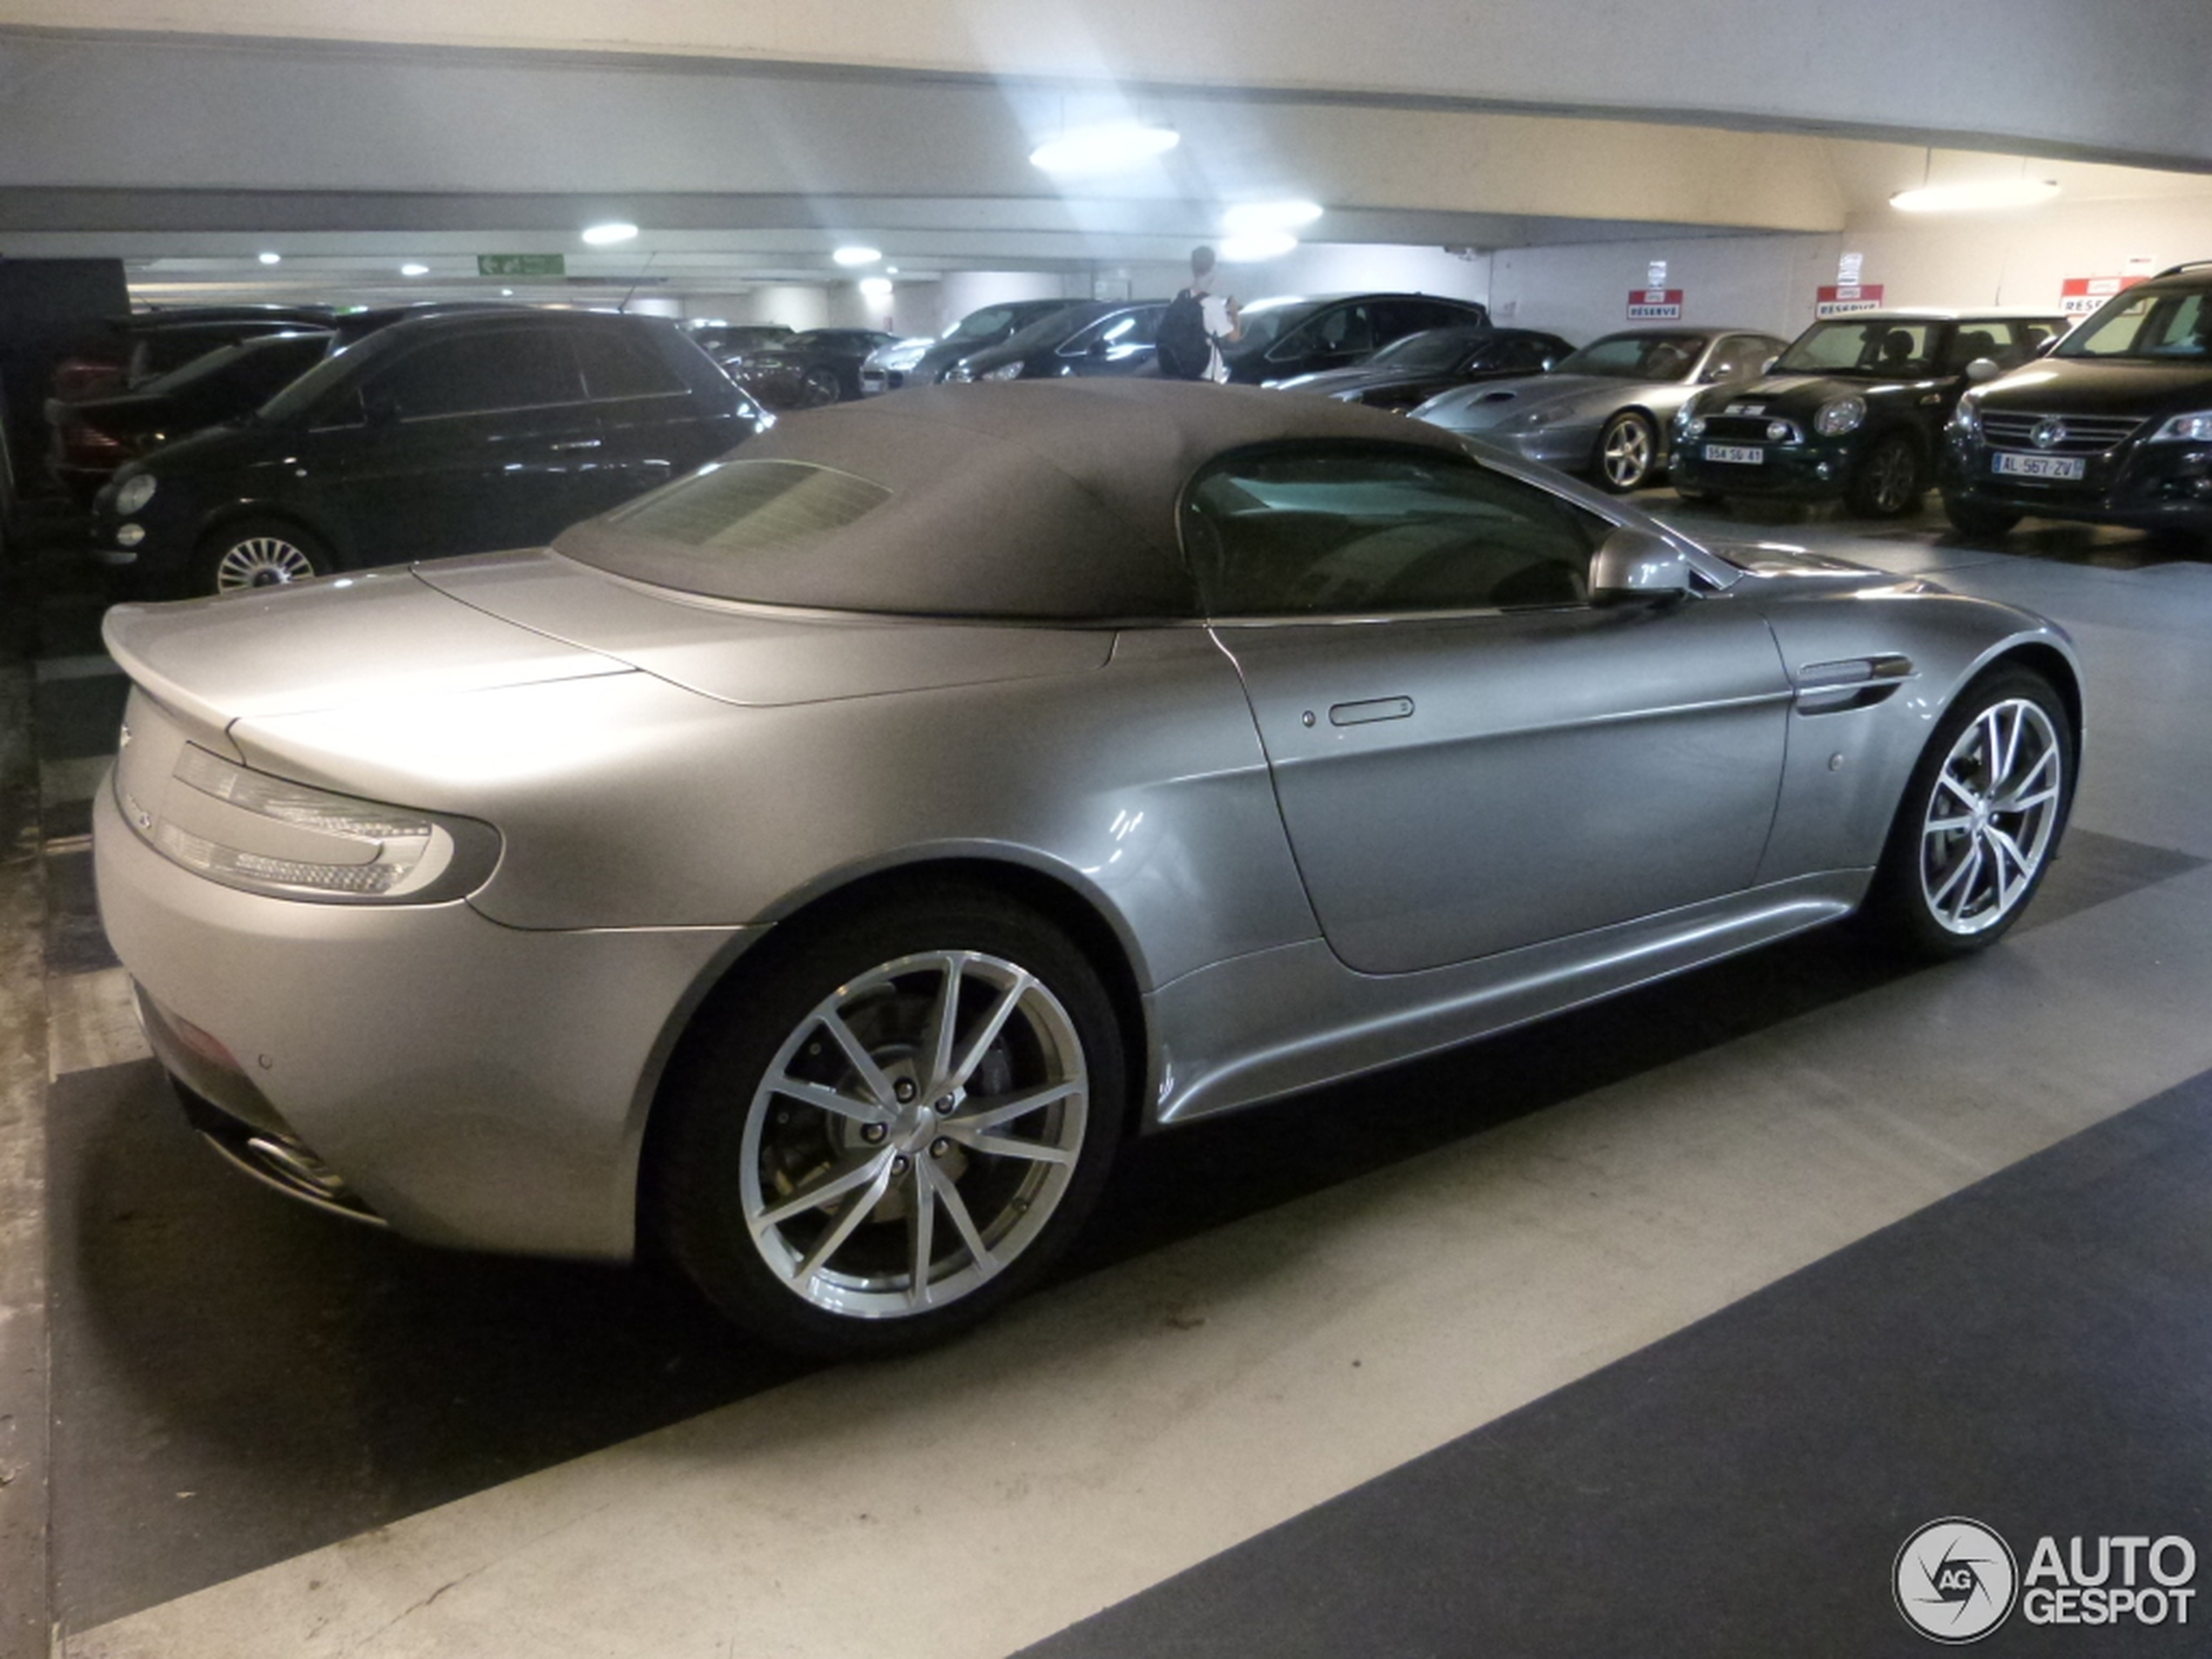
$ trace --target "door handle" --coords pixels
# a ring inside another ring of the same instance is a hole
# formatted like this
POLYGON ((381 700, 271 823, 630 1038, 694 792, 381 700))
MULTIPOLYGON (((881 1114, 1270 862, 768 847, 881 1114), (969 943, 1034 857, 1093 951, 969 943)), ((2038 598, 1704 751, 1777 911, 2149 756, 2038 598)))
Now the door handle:
POLYGON ((1415 709, 1412 698, 1400 696, 1353 702, 1332 705, 1329 711, 1330 724, 1339 727, 1360 724, 1410 718, 1415 709))
POLYGON ((586 439, 560 442, 550 446, 554 451, 571 451, 594 449, 602 447, 603 441, 598 437, 586 439))

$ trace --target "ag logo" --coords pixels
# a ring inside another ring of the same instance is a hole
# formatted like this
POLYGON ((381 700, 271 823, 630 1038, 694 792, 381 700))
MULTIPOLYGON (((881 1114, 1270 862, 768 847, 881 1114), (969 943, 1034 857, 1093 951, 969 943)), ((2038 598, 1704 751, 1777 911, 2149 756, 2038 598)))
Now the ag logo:
POLYGON ((1977 1641, 2001 1624, 2013 1609, 2019 1586, 2019 1569, 2011 1548, 1997 1533, 1974 1520, 1952 1516, 1926 1524, 1912 1534, 1898 1552, 1893 1571, 1893 1594, 1899 1612, 1917 1631, 1940 1643, 1962 1644, 1977 1641))

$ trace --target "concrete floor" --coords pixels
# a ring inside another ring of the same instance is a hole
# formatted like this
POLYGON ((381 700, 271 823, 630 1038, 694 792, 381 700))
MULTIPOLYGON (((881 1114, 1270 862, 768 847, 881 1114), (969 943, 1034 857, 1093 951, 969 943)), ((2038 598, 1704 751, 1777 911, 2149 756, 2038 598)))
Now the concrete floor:
MULTIPOLYGON (((1203 1653, 1907 1653, 1924 1649, 1892 1607, 1890 1564, 1914 1527, 1952 1513, 1989 1520, 2023 1557, 2039 1534, 2182 1534, 2212 1556, 2212 1302, 2199 1170, 2212 1167, 2212 564, 2119 533, 2034 526, 2000 549, 1961 546, 1925 522, 1869 537, 1824 516, 1729 520, 1673 512, 1692 529, 1797 541, 2045 610, 2074 631, 2087 668, 2091 732, 2070 840, 2027 924, 1975 961, 1907 973, 1817 934, 1488 1043, 1139 1147, 1076 1261, 1049 1288, 953 1349, 890 1365, 813 1371, 745 1350, 678 1287, 651 1273, 442 1256, 299 1211, 222 1169, 187 1134, 136 1038, 88 900, 81 830, 120 688, 83 632, 93 608, 52 607, 18 685, 37 707, 11 799, 37 798, 8 893, 33 948, 0 981, 0 1022, 45 1051, 35 1109, 0 1110, 0 1200, 38 1201, 44 1249, 14 1219, 0 1310, 0 1572, 37 1572, 67 1656, 787 1656, 1203 1653), (42 1321, 51 1399, 10 1364, 42 1321)), ((2118 1652, 2016 1617, 1991 1651, 2118 1652)), ((2172 1622, 2128 1631, 2128 1652, 2202 1651, 2172 1622)))

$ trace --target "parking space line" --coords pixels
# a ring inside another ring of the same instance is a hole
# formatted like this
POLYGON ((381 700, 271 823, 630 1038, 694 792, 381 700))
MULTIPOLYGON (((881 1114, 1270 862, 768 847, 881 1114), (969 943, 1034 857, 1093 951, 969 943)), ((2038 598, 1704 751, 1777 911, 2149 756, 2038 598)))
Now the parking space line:
POLYGON ((71 1072, 132 1062, 151 1055, 137 1018, 131 981, 126 971, 120 967, 79 974, 54 976, 47 984, 47 1032, 50 1076, 57 1078, 71 1072))

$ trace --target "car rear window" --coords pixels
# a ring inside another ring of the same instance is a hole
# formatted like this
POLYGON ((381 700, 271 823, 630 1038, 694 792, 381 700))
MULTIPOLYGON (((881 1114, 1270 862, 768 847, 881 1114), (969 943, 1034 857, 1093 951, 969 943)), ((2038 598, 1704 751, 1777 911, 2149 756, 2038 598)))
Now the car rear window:
POLYGON ((607 516, 606 523, 655 539, 728 553, 782 548, 853 523, 889 497, 888 489, 848 472, 796 460, 735 460, 714 465, 672 482, 607 516))

